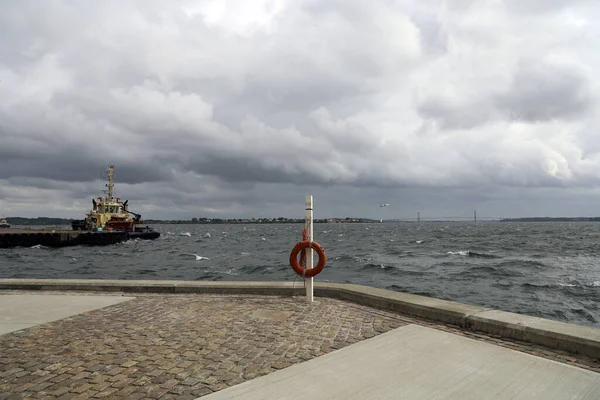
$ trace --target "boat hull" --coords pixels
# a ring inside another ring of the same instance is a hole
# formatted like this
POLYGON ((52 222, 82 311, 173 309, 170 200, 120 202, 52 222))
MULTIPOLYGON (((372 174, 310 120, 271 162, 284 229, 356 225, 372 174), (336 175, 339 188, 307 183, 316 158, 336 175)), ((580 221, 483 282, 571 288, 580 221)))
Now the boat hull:
POLYGON ((55 247, 59 248, 62 247, 82 245, 95 246, 105 246, 120 243, 129 240, 128 232, 94 232, 72 231, 39 230, 21 229, 13 229, 0 229, 0 248, 29 247, 36 246, 55 247))

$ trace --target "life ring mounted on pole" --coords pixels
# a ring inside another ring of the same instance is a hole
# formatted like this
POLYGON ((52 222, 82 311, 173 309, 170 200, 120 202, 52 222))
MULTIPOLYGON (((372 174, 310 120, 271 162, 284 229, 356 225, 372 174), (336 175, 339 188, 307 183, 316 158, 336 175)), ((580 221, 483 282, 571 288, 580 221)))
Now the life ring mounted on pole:
POLYGON ((324 269, 326 262, 326 256, 325 252, 320 244, 314 241, 310 242, 309 240, 304 240, 297 243, 292 250, 290 256, 290 264, 293 269, 298 275, 309 278, 317 275, 324 269), (303 268, 299 263, 297 257, 300 251, 306 248, 311 248, 316 251, 319 259, 318 264, 314 267, 310 269, 303 268))

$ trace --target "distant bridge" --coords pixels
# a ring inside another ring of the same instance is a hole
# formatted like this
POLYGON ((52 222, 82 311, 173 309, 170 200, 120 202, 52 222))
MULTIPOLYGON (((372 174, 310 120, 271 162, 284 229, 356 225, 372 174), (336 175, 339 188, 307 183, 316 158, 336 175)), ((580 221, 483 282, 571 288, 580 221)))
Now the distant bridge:
POLYGON ((462 216, 448 216, 444 217, 416 217, 394 218, 387 218, 383 220, 386 221, 398 222, 407 221, 449 221, 453 220, 476 221, 493 221, 507 219, 504 217, 482 217, 478 216, 476 219, 472 216, 468 217, 462 216))

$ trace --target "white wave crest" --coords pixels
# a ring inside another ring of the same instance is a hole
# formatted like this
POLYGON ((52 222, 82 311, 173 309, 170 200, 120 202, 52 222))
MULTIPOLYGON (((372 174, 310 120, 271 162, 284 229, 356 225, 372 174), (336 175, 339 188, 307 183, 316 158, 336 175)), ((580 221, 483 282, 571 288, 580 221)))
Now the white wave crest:
POLYGON ((566 283, 558 283, 559 286, 564 287, 575 287, 578 285, 566 283))
POLYGON ((469 252, 470 251, 458 251, 456 252, 448 251, 447 254, 458 255, 464 256, 468 256, 469 252))

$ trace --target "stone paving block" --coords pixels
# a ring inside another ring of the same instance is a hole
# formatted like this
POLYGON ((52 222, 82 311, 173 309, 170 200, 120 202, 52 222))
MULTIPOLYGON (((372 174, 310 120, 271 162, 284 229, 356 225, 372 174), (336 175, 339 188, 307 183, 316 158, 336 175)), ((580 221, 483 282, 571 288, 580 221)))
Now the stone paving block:
POLYGON ((112 384, 111 386, 115 388, 124 388, 130 386, 131 384, 135 379, 133 378, 125 378, 112 384))
POLYGON ((105 398, 118 391, 118 389, 116 388, 106 388, 106 389, 100 392, 96 393, 93 397, 100 398, 105 398))
POLYGON ((86 383, 84 384, 71 389, 71 392, 78 394, 84 393, 93 387, 93 385, 88 383, 86 383))
POLYGON ((181 381, 181 385, 189 386, 193 386, 198 384, 201 383, 201 380, 196 378, 187 378, 189 379, 185 379, 182 383, 181 381))
POLYGON ((61 396, 70 391, 70 387, 66 386, 64 386, 57 389, 53 392, 50 394, 57 397, 61 396))
POLYGON ((71 400, 77 397, 79 395, 72 393, 65 393, 65 394, 57 398, 57 400, 71 400))
POLYGON ((94 390, 90 390, 85 392, 84 392, 73 398, 75 400, 85 400, 93 397, 97 392, 93 391, 94 390))

